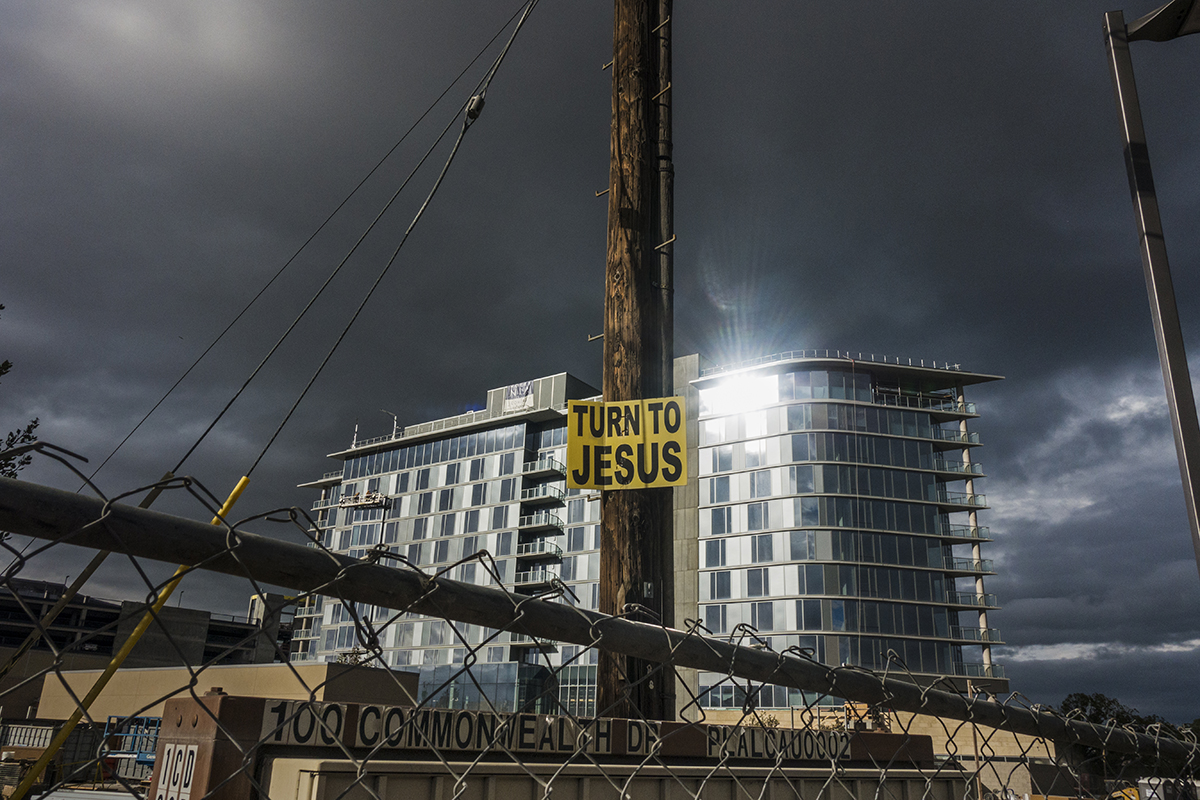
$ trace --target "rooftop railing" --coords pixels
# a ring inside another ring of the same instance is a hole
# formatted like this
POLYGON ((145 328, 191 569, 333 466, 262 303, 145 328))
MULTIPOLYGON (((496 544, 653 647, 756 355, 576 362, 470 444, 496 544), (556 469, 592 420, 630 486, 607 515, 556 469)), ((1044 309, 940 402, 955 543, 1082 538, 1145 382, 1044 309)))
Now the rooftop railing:
POLYGON ((930 361, 927 366, 924 359, 907 359, 879 354, 867 354, 836 350, 814 350, 785 351, 780 353, 708 368, 700 371, 700 376, 703 377, 769 363, 809 358, 834 358, 884 364, 920 367, 950 371, 961 371, 961 366, 956 363, 930 361))
POLYGON ((908 408, 937 411, 943 411, 973 415, 977 413, 975 403, 971 402, 960 403, 955 398, 924 395, 917 396, 882 393, 877 393, 872 394, 872 402, 877 404, 908 408))

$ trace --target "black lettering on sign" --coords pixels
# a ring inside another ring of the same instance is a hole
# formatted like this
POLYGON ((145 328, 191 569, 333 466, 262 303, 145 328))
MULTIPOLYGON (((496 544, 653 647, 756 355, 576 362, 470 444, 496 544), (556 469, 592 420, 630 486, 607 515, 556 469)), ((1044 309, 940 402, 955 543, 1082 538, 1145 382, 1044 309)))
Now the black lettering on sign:
POLYGON ((679 479, 682 474, 683 465, 680 457, 681 449, 677 441, 671 440, 664 443, 662 454, 663 465, 662 476, 664 480, 673 482, 679 479))
POLYGON ((264 721, 264 728, 266 728, 261 737, 277 743, 283 742, 288 727, 286 723, 288 705, 287 701, 281 701, 268 709, 264 721), (272 722, 270 715, 276 715, 272 722))
POLYGON ((305 704, 296 709, 292 722, 292 742, 299 744, 307 744, 311 739, 316 727, 316 716, 309 705, 305 704))
POLYGON ((674 400, 668 400, 665 405, 664 412, 664 425, 668 433, 677 433, 682 422, 682 412, 678 401, 674 400))
POLYGON ((389 709, 384 718, 384 732, 387 738, 386 741, 389 746, 395 747, 399 746, 402 742, 405 724, 405 713, 403 709, 398 707, 394 707, 389 709))
POLYGON ((460 749, 470 749, 474 731, 474 714, 465 711, 459 713, 458 717, 455 721, 454 734, 454 739, 456 746, 460 749))
POLYGON ((654 482, 657 477, 658 469, 658 442, 652 442, 649 446, 650 451, 649 458, 649 466, 647 466, 646 444, 640 442, 637 446, 638 464, 638 476, 641 481, 648 484, 654 482))
POLYGON ((606 437, 617 437, 621 435, 621 422, 624 415, 622 412, 622 406, 615 404, 606 406, 607 422, 607 426, 606 437))
POLYGON ((380 739, 380 724, 382 716, 380 707, 372 705, 362 707, 359 713, 357 737, 359 746, 368 747, 374 747, 380 739))
POLYGON ((344 719, 344 713, 340 705, 328 705, 321 711, 321 723, 319 737, 322 744, 327 745, 334 745, 340 741, 344 719))
POLYGON ((621 444, 616 447, 614 456, 616 469, 614 476, 616 483, 621 486, 629 485, 632 481, 634 476, 634 466, 630 457, 633 453, 632 447, 628 444, 621 444))
POLYGON ((611 485, 612 479, 609 473, 611 464, 607 457, 613 448, 608 445, 602 445, 594 447, 594 464, 595 484, 598 486, 606 486, 611 485))

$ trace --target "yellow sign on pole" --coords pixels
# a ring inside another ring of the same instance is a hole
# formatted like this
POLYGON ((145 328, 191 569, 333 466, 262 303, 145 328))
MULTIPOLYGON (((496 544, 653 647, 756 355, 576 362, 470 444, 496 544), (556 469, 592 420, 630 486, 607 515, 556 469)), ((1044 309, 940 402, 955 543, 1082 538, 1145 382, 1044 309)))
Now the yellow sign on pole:
POLYGON ((575 401, 568 402, 567 482, 568 488, 613 490, 664 487, 685 485, 687 480, 686 414, 684 397, 668 397, 610 403, 575 401))

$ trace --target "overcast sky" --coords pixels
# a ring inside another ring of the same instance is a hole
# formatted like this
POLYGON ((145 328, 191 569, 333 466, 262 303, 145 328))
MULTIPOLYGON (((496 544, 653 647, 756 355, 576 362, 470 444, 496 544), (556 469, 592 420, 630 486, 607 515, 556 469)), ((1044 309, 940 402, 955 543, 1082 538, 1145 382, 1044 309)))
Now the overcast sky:
MULTIPOLYGON (((1200 717, 1200 593, 1150 322, 1100 25, 1110 2, 725 2, 676 2, 674 84, 676 199, 677 354, 699 351, 718 362, 808 347, 948 361, 1007 379, 976 389, 991 529, 1001 610, 990 617, 1009 643, 999 654, 1017 692, 1050 705, 1072 692, 1101 692, 1177 722, 1200 717)), ((0 1, 0 356, 16 363, 0 389, 0 433, 40 417, 42 438, 100 462, 517 10, 518 2, 177 2, 161 0, 0 1)), ((294 486, 337 466, 323 456, 349 445, 356 424, 366 437, 391 432, 393 411, 405 425, 481 405, 489 388, 565 370, 598 385, 603 274, 608 156, 612 11, 607 0, 542 0, 503 65, 440 193, 345 342, 258 469, 237 511, 247 515, 315 499, 294 486)), ((362 232, 477 82, 496 45, 97 478, 109 495, 152 482, 182 456, 362 232)), ((390 255, 435 175, 423 170, 274 359, 184 467, 222 498, 249 467, 390 255)), ((1200 36, 1165 44, 1135 43, 1133 53, 1188 348, 1200 354, 1200 68, 1200 36)), ((241 611, 243 586, 192 581, 182 602, 241 611)), ((73 490, 79 485, 60 466, 38 463, 24 477, 73 490)), ((24 574, 61 580, 77 562, 45 558, 24 574)), ((104 597, 127 591, 116 568, 101 573, 89 590, 104 597)), ((170 499, 161 507, 203 517, 195 506, 170 499)), ((1130 20, 1154 8, 1125 9, 1130 20)))

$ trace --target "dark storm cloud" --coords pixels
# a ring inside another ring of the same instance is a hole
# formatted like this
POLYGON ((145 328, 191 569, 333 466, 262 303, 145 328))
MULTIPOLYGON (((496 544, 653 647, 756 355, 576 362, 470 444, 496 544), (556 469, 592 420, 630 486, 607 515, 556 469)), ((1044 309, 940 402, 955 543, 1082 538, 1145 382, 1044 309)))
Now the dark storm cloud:
MULTIPOLYGON (((677 349, 725 361, 789 349, 825 347, 947 361, 1009 378, 977 389, 989 511, 999 575, 987 583, 1006 606, 990 620, 1004 632, 1013 687, 1044 703, 1076 691, 1105 691, 1142 710, 1178 720, 1200 716, 1194 666, 1200 600, 1148 317, 1100 27, 1106 4, 1085 0, 1057 3, 798 4, 794 2, 676 3, 674 100, 676 188, 677 349)), ((0 356, 17 362, 0 391, 0 431, 39 415, 44 438, 101 460, 516 10, 470 0, 434 4, 127 2, 0 3, 0 259, 0 356)), ((514 46, 438 197, 338 353, 257 471, 240 513, 310 502, 294 485, 329 470, 324 454, 392 428, 384 408, 411 424, 482 403, 488 388, 565 369, 599 383, 602 289, 607 177, 611 11, 607 3, 546 2, 514 46)), ((103 489, 116 493, 154 480, 188 448, 354 242, 483 73, 479 64, 249 314, 100 475, 103 489)), ((388 258, 433 178, 428 167, 381 222, 277 356, 184 467, 222 497, 256 456, 388 258)), ((1135 45, 1134 56, 1186 334, 1197 351, 1200 182, 1198 37, 1165 45, 1135 45)), ((239 609, 244 586, 217 581, 188 588, 186 602, 239 609)), ((79 484, 57 467, 36 464, 29 477, 73 489, 79 484)), ((98 576, 98 593, 120 594, 128 573, 116 567, 98 576)), ((168 509, 203 517, 194 501, 168 500, 168 509)))

